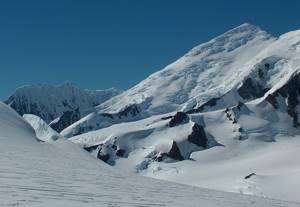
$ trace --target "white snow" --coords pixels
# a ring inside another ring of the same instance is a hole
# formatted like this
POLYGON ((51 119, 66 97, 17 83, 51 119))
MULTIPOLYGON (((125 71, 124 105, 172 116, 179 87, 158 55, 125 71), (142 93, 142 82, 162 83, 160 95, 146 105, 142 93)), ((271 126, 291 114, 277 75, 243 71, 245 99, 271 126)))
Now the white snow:
POLYGON ((34 129, 39 140, 47 142, 52 141, 54 141, 60 138, 64 138, 61 135, 54 130, 45 122, 39 117, 35 115, 29 114, 24 114, 23 117, 34 129))
POLYGON ((0 174, 0 206, 73 206, 159 206, 199 206, 199 204, 209 207, 225 206, 226 207, 238 207, 243 206, 247 207, 274 206, 296 207, 300 204, 289 202, 235 194, 204 189, 136 176, 125 173, 118 172, 95 159, 75 145, 64 139, 60 139, 50 144, 37 142, 34 131, 24 120, 8 107, 0 102, 0 128, 1 132, 0 139, 0 163, 1 167, 0 174))

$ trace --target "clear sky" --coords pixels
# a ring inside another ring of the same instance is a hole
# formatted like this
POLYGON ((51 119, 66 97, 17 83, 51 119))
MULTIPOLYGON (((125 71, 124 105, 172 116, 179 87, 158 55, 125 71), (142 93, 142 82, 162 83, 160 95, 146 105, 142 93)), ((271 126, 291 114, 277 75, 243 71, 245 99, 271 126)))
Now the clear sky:
POLYGON ((142 80, 155 71, 159 70, 179 57, 193 47, 245 22, 259 26, 270 33, 277 36, 291 30, 300 29, 300 1, 294 0, 207 0, 81 0, 35 0, 8 0, 0 2, 0 99, 4 100, 17 86, 40 83, 58 84, 67 80, 74 82, 81 87, 93 89, 101 89, 112 87, 127 89, 142 80))

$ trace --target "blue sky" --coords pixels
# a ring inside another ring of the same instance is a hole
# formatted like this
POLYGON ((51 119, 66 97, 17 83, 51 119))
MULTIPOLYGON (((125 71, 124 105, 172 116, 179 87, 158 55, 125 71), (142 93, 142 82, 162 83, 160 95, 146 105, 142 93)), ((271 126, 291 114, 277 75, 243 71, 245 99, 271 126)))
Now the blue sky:
POLYGON ((245 22, 251 23, 259 26, 273 35, 278 35, 291 30, 300 29, 300 1, 292 0, 281 1, 277 0, 253 0, 249 1, 211 0, 162 0, 90 0, 86 1, 68 0, 34 1, 10 0, 0 2, 0 79, 1 83, 0 92, 0 99, 5 99, 17 86, 40 83, 58 84, 67 80, 74 82, 81 87, 93 89, 101 89, 112 87, 127 89, 178 58, 193 47, 245 22))

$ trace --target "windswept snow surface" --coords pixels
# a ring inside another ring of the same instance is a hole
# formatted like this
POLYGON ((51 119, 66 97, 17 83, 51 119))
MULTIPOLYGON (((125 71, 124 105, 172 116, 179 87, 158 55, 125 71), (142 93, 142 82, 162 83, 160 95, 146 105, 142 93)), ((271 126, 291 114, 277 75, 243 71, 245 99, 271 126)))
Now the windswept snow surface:
POLYGON ((275 206, 294 207, 299 206, 299 203, 288 202, 282 201, 215 191, 193 187, 121 173, 116 171, 95 159, 75 145, 66 140, 60 139, 55 142, 50 143, 41 143, 36 140, 35 133, 28 123, 21 118, 18 114, 4 104, 0 103, 0 164, 1 168, 0 173, 0 206, 73 206, 146 206, 198 206, 215 207, 219 206, 232 207, 238 207, 243 206, 248 207, 275 206))

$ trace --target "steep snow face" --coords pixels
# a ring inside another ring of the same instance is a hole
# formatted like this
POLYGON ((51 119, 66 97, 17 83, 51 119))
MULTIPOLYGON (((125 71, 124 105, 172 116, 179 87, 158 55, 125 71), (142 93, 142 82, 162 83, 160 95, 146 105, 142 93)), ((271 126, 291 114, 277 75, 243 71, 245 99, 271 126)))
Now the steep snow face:
POLYGON ((0 178, 0 206, 7 206, 107 206, 196 206, 200 204, 209 207, 216 207, 221 205, 227 207, 237 207, 241 206, 250 207, 258 207, 262 206, 271 207, 276 206, 295 207, 300 205, 297 203, 287 202, 209 190, 182 185, 138 176, 134 176, 126 173, 119 173, 101 163, 94 159, 87 153, 73 144, 66 140, 60 139, 55 142, 47 143, 42 143, 37 141, 33 130, 28 123, 23 120, 18 114, 0 102, 0 163, 1 167, 0 178))
POLYGON ((64 138, 61 135, 54 130, 45 122, 39 117, 35 115, 29 114, 24 114, 23 117, 34 129, 36 133, 37 138, 42 141, 47 142, 55 141, 56 140, 60 138, 64 138))
POLYGON ((178 110, 189 105, 189 109, 206 102, 212 98, 219 97, 229 91, 235 86, 243 80, 244 76, 232 75, 244 70, 250 71, 251 67, 245 68, 245 63, 251 59, 258 53, 275 41, 275 39, 265 32, 254 26, 249 24, 243 24, 206 43, 200 45, 194 48, 185 55, 159 72, 153 74, 139 84, 120 95, 104 103, 97 107, 98 110, 108 112, 117 111, 125 105, 131 103, 141 103, 149 100, 152 104, 146 104, 146 108, 141 108, 142 113, 146 111, 149 114, 160 114, 178 110))
POLYGON ((59 131, 78 120, 85 115, 94 110, 93 107, 103 102, 120 93, 120 91, 114 89, 90 91, 81 89, 71 83, 68 82, 58 86, 42 85, 25 86, 17 89, 8 99, 5 103, 9 105, 21 115, 26 114, 34 114, 40 117, 48 123, 56 119, 54 127, 57 131, 59 131))

